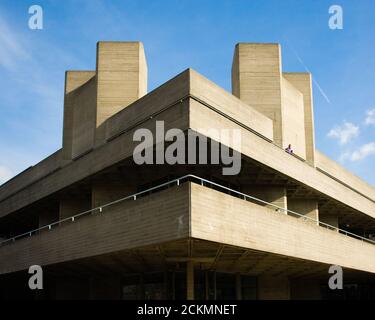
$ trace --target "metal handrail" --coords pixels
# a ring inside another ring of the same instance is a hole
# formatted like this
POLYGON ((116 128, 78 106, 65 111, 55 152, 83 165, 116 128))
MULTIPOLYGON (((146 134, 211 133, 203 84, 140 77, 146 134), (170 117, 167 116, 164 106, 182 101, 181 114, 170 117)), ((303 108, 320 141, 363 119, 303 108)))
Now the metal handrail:
POLYGON ((275 208, 278 212, 282 211, 286 214, 290 213, 300 217, 305 220, 309 220, 316 223, 317 225, 326 227, 328 229, 334 230, 344 234, 347 236, 351 236, 373 244, 375 244, 375 241, 358 235, 312 218, 288 209, 279 206, 246 194, 211 181, 192 174, 189 174, 172 180, 136 193, 116 200, 69 217, 57 221, 10 238, 0 242, 0 246, 9 242, 13 242, 18 239, 27 236, 31 236, 45 229, 51 230, 53 226, 59 225, 64 222, 70 221, 74 222, 76 218, 98 211, 101 213, 105 208, 130 199, 137 200, 138 197, 158 189, 175 184, 179 186, 182 180, 190 178, 198 180, 202 185, 207 184, 211 185, 238 195, 244 200, 250 199, 275 208))

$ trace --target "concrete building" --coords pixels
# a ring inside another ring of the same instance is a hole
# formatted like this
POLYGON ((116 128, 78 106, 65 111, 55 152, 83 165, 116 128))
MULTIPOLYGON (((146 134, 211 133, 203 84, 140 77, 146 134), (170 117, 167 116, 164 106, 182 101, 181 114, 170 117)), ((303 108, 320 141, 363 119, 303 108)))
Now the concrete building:
POLYGON ((136 42, 98 42, 96 71, 67 71, 65 81, 63 147, 36 165, 29 168, 0 187, 0 294, 1 298, 64 299, 297 299, 375 298, 375 242, 371 240, 375 233, 375 189, 315 149, 311 75, 307 73, 286 73, 282 71, 281 49, 278 44, 240 43, 235 47, 232 70, 232 93, 228 92, 195 71, 188 69, 151 92, 147 93, 147 65, 142 43, 136 42), (155 133, 157 121, 164 121, 165 130, 179 128, 186 134, 194 133, 207 138, 210 144, 226 144, 222 137, 210 133, 210 129, 236 129, 241 131, 241 150, 232 149, 241 155, 241 169, 238 175, 222 175, 222 164, 135 164, 132 153, 139 143, 132 138, 136 129, 145 128, 155 133), (31 291, 28 287, 28 268, 32 265, 41 265, 44 273, 44 290, 31 291), (329 268, 332 264, 342 266, 344 273, 344 287, 341 291, 328 289, 329 268), (294 151, 291 155, 284 151, 290 143, 294 151))

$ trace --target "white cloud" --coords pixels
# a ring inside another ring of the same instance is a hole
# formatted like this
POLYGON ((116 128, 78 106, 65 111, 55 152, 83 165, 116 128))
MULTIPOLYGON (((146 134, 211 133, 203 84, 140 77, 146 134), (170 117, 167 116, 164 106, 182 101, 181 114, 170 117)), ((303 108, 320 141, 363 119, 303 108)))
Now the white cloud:
POLYGON ((368 110, 366 113, 365 124, 368 125, 375 125, 375 108, 371 110, 368 110))
POLYGON ((375 142, 371 142, 363 145, 357 149, 353 151, 349 152, 346 152, 340 156, 340 161, 349 160, 353 162, 357 161, 362 160, 371 155, 375 154, 375 142))
POLYGON ((8 168, 4 166, 0 166, 0 185, 7 181, 8 180, 13 177, 13 175, 12 171, 8 168))
POLYGON ((354 125, 354 124, 345 121, 342 126, 337 126, 330 130, 328 134, 328 137, 338 139, 340 144, 343 145, 347 143, 351 140, 359 135, 359 127, 354 125))

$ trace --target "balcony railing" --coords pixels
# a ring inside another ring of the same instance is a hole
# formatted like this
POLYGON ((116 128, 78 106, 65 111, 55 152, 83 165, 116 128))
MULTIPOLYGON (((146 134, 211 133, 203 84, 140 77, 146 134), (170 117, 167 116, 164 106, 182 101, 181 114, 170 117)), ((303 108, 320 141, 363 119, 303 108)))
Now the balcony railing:
POLYGON ((70 223, 84 216, 97 213, 103 213, 105 209, 118 203, 131 200, 134 201, 148 194, 173 186, 179 186, 180 184, 188 181, 197 183, 207 187, 219 190, 242 199, 245 201, 253 201, 274 208, 276 212, 298 217, 305 221, 314 222, 315 224, 345 235, 356 238, 362 241, 375 244, 375 241, 358 235, 329 224, 322 222, 318 220, 284 208, 244 193, 238 191, 192 174, 190 174, 158 185, 128 196, 116 200, 103 205, 54 222, 7 239, 0 242, 0 245, 10 244, 21 238, 30 237, 37 234, 44 230, 51 230, 64 223, 70 223))

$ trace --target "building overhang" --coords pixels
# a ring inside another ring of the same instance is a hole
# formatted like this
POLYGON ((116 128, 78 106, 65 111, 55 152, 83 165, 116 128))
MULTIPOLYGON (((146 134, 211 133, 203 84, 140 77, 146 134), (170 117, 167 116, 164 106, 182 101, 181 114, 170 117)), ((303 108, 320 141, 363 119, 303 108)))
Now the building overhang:
MULTIPOLYGON (((325 196, 373 218, 375 217, 375 203, 367 189, 363 188, 362 193, 318 170, 299 158, 291 156, 273 143, 273 125, 271 120, 193 70, 189 69, 133 103, 104 122, 106 142, 70 161, 59 159, 59 151, 53 156, 7 183, 0 188, 0 218, 5 216, 44 198, 116 164, 132 156, 136 144, 133 140, 134 131, 139 128, 146 128, 155 134, 155 120, 165 121, 165 129, 178 128, 184 131, 191 129, 199 133, 206 134, 205 129, 215 128, 240 129, 242 136, 241 154, 256 161, 325 196)), ((362 188, 357 182, 357 189, 362 188)))
MULTIPOLYGON (((286 262, 291 273, 298 272, 292 268, 293 263, 297 270, 303 265, 316 266, 321 271, 331 265, 338 265, 353 270, 375 273, 375 245, 323 228, 301 218, 293 217, 200 184, 181 180, 181 183, 175 182, 166 189, 150 194, 134 197, 94 210, 84 215, 68 218, 43 229, 4 245, 0 246, 0 273, 4 274, 24 270, 33 265, 47 266, 106 255, 114 255, 131 250, 140 250, 144 248, 157 248, 165 244, 189 240, 200 241, 236 248, 237 251, 246 251, 257 253, 243 260, 239 267, 243 268, 241 272, 254 273, 264 272, 262 264, 258 265, 257 259, 266 256, 286 262)), ((213 264, 213 254, 204 251, 204 245, 199 254, 188 253, 185 258, 202 259, 201 263, 213 264)), ((164 262, 183 258, 183 252, 177 248, 164 262)), ((238 263, 230 259, 229 264, 238 263)), ((268 257, 266 266, 270 267, 268 257)))

